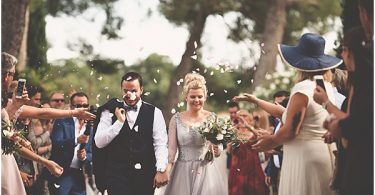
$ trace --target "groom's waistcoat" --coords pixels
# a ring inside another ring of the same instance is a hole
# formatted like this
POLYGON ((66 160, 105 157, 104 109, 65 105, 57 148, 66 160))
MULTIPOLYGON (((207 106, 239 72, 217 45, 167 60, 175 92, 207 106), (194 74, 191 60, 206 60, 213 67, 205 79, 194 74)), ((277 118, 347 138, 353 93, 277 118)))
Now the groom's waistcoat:
POLYGON ((127 168, 137 170, 150 172, 154 172, 156 168, 155 167, 156 160, 155 155, 153 141, 153 129, 154 115, 155 107, 143 101, 133 128, 129 127, 127 118, 120 132, 111 142, 108 146, 108 160, 107 167, 110 167, 116 164, 117 165, 121 164, 127 168))

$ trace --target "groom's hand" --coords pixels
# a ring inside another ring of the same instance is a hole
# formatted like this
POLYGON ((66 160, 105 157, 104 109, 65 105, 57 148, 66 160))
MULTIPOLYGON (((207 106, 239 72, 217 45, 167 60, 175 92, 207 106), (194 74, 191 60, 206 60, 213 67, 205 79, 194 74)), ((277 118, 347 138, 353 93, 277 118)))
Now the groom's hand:
POLYGON ((152 187, 156 187, 159 188, 163 186, 168 184, 169 179, 167 171, 163 172, 157 172, 154 179, 154 186, 152 187))
POLYGON ((125 109, 121 108, 116 107, 118 108, 115 109, 115 114, 117 118, 117 120, 118 120, 123 123, 125 122, 126 116, 125 109))

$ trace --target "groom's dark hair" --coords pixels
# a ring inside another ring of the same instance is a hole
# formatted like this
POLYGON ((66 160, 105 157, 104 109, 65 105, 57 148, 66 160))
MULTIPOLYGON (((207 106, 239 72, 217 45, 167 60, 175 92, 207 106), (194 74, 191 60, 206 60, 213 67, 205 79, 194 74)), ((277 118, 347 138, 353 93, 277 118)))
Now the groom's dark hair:
POLYGON ((141 75, 135 72, 129 72, 125 74, 122 78, 120 85, 122 85, 122 84, 124 80, 129 81, 138 80, 141 88, 143 85, 143 83, 141 75))

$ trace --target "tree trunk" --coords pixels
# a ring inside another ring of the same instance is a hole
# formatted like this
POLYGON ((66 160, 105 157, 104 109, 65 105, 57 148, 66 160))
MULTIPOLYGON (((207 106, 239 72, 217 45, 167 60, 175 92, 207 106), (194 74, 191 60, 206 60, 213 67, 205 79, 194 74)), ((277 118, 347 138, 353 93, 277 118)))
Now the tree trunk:
MULTIPOLYGON (((27 18, 28 16, 27 11, 29 3, 29 0, 3 0, 1 4, 2 8, 1 7, 2 15, 1 13, 2 31, 1 29, 2 37, 2 44, 1 48, 3 52, 6 52, 14 56, 19 59, 19 64, 25 64, 25 58, 26 54, 24 53, 20 57, 22 44, 26 44, 25 38, 26 38, 25 34, 27 31, 26 29, 28 20, 27 18)), ((26 45, 23 47, 26 48, 26 45)))
POLYGON ((172 116, 172 109, 176 108, 177 104, 179 100, 179 97, 182 87, 177 85, 177 81, 181 78, 184 78, 185 75, 190 72, 192 65, 192 59, 191 57, 194 53, 195 49, 194 42, 200 45, 200 41, 208 15, 202 8, 196 18, 194 23, 191 28, 190 32, 190 36, 186 44, 186 48, 184 53, 179 64, 175 69, 170 81, 170 84, 166 100, 166 105, 164 111, 164 116, 168 125, 170 119, 172 116))
POLYGON ((266 17, 265 24, 265 28, 262 37, 263 41, 261 42, 264 44, 257 68, 254 77, 254 81, 250 88, 250 91, 254 91, 255 87, 259 86, 263 81, 267 72, 271 73, 275 72, 276 62, 276 58, 278 51, 277 44, 281 43, 284 31, 286 16, 286 4, 287 4, 286 0, 271 0, 270 6, 266 17))

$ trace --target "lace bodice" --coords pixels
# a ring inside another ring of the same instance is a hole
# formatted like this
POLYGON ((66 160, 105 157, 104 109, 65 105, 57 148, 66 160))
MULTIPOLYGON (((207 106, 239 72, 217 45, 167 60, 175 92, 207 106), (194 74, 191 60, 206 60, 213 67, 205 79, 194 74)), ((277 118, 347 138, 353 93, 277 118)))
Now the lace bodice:
MULTIPOLYGON (((172 118, 170 123, 169 134, 169 163, 174 161, 177 150, 178 148, 179 153, 177 159, 181 161, 195 161, 200 159, 200 158, 207 150, 206 140, 201 136, 201 134, 192 127, 187 126, 180 118, 180 113, 176 113, 172 118)), ((208 117, 213 117, 215 113, 213 113, 208 117)))

